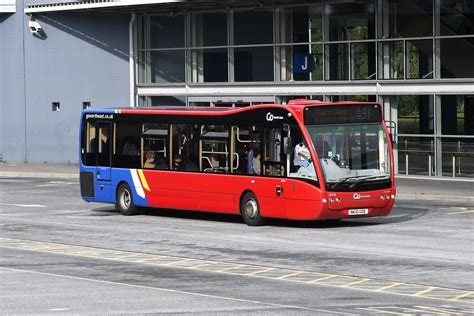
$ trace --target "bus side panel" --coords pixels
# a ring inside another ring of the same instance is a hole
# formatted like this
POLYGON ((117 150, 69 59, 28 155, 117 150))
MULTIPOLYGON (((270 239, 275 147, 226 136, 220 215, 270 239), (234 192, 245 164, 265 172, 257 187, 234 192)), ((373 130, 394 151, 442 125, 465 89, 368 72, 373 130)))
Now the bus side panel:
POLYGON ((240 214, 240 198, 242 193, 246 191, 253 191, 259 200, 262 216, 271 217, 286 218, 286 207, 283 195, 279 197, 276 194, 276 187, 281 184, 283 179, 232 175, 213 173, 197 173, 143 170, 143 173, 149 186, 150 191, 146 193, 149 205, 153 207, 208 211, 212 212, 236 214, 240 214))
POLYGON ((322 201, 321 203, 322 195, 321 190, 313 185, 305 182, 293 179, 287 179, 287 184, 285 193, 287 213, 287 218, 294 220, 312 220, 320 218, 323 208, 322 201))
POLYGON ((192 210, 199 210, 226 213, 234 213, 235 206, 232 186, 227 185, 225 180, 229 178, 228 176, 185 172, 161 171, 143 170, 150 187, 149 204, 154 207, 169 208, 192 210))
POLYGON ((136 169, 116 168, 112 168, 111 176, 112 180, 111 197, 112 198, 111 203, 114 203, 116 200, 116 195, 118 187, 122 182, 128 184, 132 191, 133 195, 133 201, 136 206, 149 206, 147 198, 147 192, 149 195, 150 191, 146 189, 147 187, 146 182, 140 174, 140 172, 136 169))

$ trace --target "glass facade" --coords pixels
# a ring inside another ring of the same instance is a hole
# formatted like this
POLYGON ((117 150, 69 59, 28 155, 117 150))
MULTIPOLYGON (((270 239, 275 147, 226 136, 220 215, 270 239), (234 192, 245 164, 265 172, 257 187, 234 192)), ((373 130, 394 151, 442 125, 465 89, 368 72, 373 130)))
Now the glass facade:
POLYGON ((167 94, 143 97, 138 93, 139 104, 147 106, 171 105, 214 106, 226 105, 237 106, 258 104, 262 95, 242 94, 239 87, 279 85, 282 91, 262 98, 284 103, 295 95, 295 87, 321 86, 332 83, 352 85, 393 83, 407 86, 407 92, 399 94, 376 94, 369 89, 337 95, 318 93, 316 87, 308 94, 298 93, 299 97, 332 101, 352 100, 383 102, 390 119, 397 124, 397 169, 400 174, 474 177, 474 120, 473 97, 474 91, 456 95, 446 95, 444 91, 418 94, 408 87, 413 84, 433 85, 461 80, 474 83, 474 4, 464 0, 361 0, 354 2, 315 2, 285 6, 261 4, 251 7, 230 8, 206 12, 192 11, 164 15, 142 14, 137 18, 136 71, 136 84, 138 88, 150 88, 159 92, 160 87, 235 87, 236 94, 208 101, 213 95, 198 97, 193 94, 174 96, 167 94))

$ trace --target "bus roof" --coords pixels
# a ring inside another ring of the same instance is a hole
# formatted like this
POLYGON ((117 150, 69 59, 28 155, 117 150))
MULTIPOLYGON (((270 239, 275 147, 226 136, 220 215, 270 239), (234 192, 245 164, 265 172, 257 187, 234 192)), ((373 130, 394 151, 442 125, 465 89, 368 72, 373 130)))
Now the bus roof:
POLYGON ((332 105, 369 104, 378 105, 377 102, 340 101, 338 102, 325 102, 317 100, 299 99, 291 100, 286 105, 276 104, 261 104, 252 106, 240 107, 202 107, 170 106, 151 107, 121 108, 97 109, 90 109, 84 110, 84 113, 102 113, 109 114, 113 113, 128 114, 157 114, 155 115, 164 114, 174 114, 185 115, 186 113, 200 115, 211 115, 228 114, 241 112, 259 108, 285 108, 297 113, 302 111, 304 108, 308 107, 327 106, 332 105))

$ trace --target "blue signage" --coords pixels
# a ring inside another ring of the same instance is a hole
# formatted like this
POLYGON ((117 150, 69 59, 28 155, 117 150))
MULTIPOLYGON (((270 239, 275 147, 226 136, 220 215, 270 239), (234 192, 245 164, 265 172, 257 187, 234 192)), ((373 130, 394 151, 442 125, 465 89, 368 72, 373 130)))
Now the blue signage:
POLYGON ((298 53, 294 53, 293 56, 293 73, 311 73, 314 69, 314 59, 312 54, 298 53))

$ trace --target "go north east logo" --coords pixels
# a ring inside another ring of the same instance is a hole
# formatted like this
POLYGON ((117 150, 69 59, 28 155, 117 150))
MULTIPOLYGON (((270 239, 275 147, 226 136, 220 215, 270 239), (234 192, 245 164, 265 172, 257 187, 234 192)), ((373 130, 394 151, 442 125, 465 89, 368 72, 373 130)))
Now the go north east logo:
POLYGON ((359 193, 354 193, 353 195, 353 199, 356 200, 360 200, 362 198, 369 198, 372 196, 368 195, 363 195, 359 193))
POLYGON ((277 116, 273 114, 270 112, 269 111, 266 115, 266 120, 268 121, 279 120, 283 120, 283 116, 277 116))

